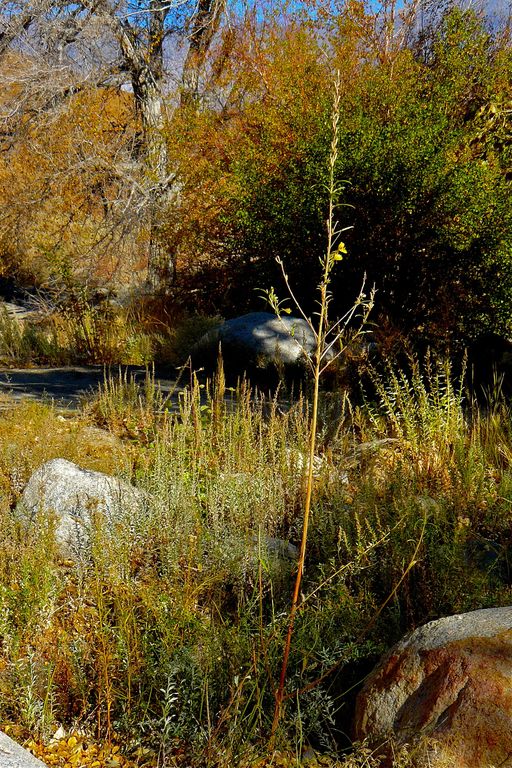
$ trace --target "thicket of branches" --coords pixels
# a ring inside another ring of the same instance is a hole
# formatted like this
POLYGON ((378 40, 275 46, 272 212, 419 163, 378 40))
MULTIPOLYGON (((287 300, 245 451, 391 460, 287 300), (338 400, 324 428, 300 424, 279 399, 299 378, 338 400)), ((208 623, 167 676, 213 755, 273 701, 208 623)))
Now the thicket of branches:
POLYGON ((369 5, 359 2, 280 5, 225 6, 222 0, 173 3, 152 1, 86 0, 71 4, 35 0, 9 3, 0 14, 0 269, 39 284, 78 280, 89 285, 108 283, 121 290, 144 283, 197 310, 231 313, 261 306, 255 289, 276 282, 275 256, 284 258, 305 307, 324 244, 330 97, 334 70, 341 73, 341 123, 337 178, 349 181, 341 224, 353 227, 346 238, 349 253, 334 291, 343 307, 358 289, 363 273, 376 288, 378 312, 397 326, 433 340, 468 339, 484 331, 509 332, 512 303, 512 63, 510 18, 490 7, 470 10, 439 2, 369 5))

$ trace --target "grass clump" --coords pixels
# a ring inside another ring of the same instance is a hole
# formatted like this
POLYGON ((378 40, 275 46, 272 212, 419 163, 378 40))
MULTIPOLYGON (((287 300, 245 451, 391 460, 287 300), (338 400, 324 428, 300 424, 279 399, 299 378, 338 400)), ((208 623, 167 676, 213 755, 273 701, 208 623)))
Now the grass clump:
POLYGON ((83 289, 72 288, 71 294, 53 304, 41 300, 35 309, 22 319, 10 315, 5 306, 0 303, 0 363, 12 367, 51 365, 101 364, 111 366, 125 365, 148 366, 153 363, 178 368, 187 362, 194 344, 208 331, 220 324, 220 318, 199 316, 169 317, 161 307, 148 305, 136 300, 125 306, 112 301, 96 301, 83 289))
POLYGON ((54 358, 59 358, 60 353, 52 335, 44 331, 40 325, 10 316, 5 306, 0 303, 0 360, 2 364, 10 366, 18 366, 29 365, 39 360, 54 358))
MULTIPOLYGON (((446 365, 427 358, 407 374, 391 368, 374 374, 373 403, 345 409, 343 421, 324 442, 315 467, 310 539, 290 652, 286 711, 279 725, 274 755, 266 755, 300 534, 309 429, 309 404, 304 398, 287 405, 264 399, 246 385, 226 391, 221 374, 215 384, 202 387, 194 379, 172 403, 159 400, 149 377, 147 393, 137 394, 129 380, 107 384, 102 402, 71 421, 45 405, 21 404, 0 412, 0 521, 4 535, 0 543, 0 720, 46 746, 59 725, 86 738, 121 743, 123 759, 142 765, 294 765, 312 746, 324 765, 378 766, 378 757, 364 747, 347 755, 355 690, 380 655, 407 630, 438 616, 510 602, 511 435, 509 410, 504 404, 485 412, 469 406, 446 365), (80 569, 58 558, 50 522, 42 519, 28 538, 11 512, 32 469, 57 455, 83 466, 119 474, 148 492, 149 505, 118 520, 115 537, 95 530, 91 563, 80 569), (119 432, 108 450, 96 443, 98 424, 119 432), (142 425, 140 430, 120 428, 124 421, 142 425)), ((397 752, 395 765, 409 765, 397 752)))
POLYGON ((154 357, 155 341, 137 321, 130 310, 108 304, 97 306, 83 298, 64 305, 60 311, 52 313, 48 322, 48 329, 63 357, 69 362, 86 362, 90 364, 104 364, 108 365, 125 364, 145 365, 152 362, 154 357))

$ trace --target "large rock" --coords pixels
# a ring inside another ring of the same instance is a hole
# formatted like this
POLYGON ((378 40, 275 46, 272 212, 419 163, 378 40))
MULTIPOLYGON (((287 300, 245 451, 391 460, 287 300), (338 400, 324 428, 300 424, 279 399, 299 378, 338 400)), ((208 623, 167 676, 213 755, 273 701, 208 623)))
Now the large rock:
POLYGON ((117 478, 97 472, 82 469, 73 463, 63 459, 54 459, 41 466, 32 474, 22 495, 18 510, 29 522, 39 514, 48 514, 55 517, 55 536, 61 556, 76 559, 88 554, 90 547, 90 538, 93 519, 107 526, 108 530, 112 531, 117 523, 126 519, 130 514, 147 506, 149 498, 143 492, 117 478))
POLYGON ((29 752, 14 741, 4 733, 0 731, 0 764, 1 768, 46 768, 46 764, 37 759, 29 752))
POLYGON ((307 355, 311 355, 316 347, 315 337, 307 322, 303 319, 287 316, 277 317, 273 314, 264 312, 255 312, 228 320, 218 327, 205 334, 192 351, 193 362, 211 369, 215 365, 220 345, 225 366, 230 370, 237 369, 239 373, 245 370, 264 369, 270 366, 298 368, 307 355))
POLYGON ((512 606, 475 611, 434 621, 418 629, 395 646, 370 676, 358 697, 356 708, 355 735, 360 740, 367 738, 374 747, 384 743, 391 737, 401 743, 415 744, 424 736, 432 739, 430 748, 419 761, 419 765, 440 766, 452 765, 458 768, 487 768, 512 764, 512 606))

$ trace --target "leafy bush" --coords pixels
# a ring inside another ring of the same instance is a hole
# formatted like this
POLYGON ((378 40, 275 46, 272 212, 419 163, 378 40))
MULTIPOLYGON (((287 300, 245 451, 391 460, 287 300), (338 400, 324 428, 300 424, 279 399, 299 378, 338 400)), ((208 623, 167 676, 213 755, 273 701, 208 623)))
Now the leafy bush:
MULTIPOLYGON (((364 22, 330 35, 342 73, 342 97, 337 180, 348 180, 344 206, 336 212, 342 224, 352 227, 346 236, 348 255, 333 287, 334 302, 340 314, 358 292, 365 272, 369 286, 376 284, 376 311, 412 335, 440 346, 471 339, 485 332, 509 333, 512 296, 512 211, 510 191, 510 144, 506 128, 511 65, 510 51, 475 12, 451 8, 440 18, 432 35, 379 58, 365 56, 364 22)), ((311 289, 324 242, 327 202, 325 170, 330 139, 326 128, 331 77, 314 37, 292 26, 281 31, 279 51, 271 28, 255 68, 264 68, 265 80, 255 98, 248 98, 228 126, 207 112, 186 135, 184 152, 205 151, 211 163, 201 176, 185 168, 185 201, 189 187, 195 206, 195 233, 187 243, 187 254, 194 253, 194 302, 199 295, 225 313, 259 307, 257 289, 279 284, 276 255, 284 259, 302 305, 314 312, 311 289), (216 231, 215 241, 205 251, 198 196, 203 184, 208 205, 208 226, 216 231), (219 212, 212 224, 212 210, 219 212)), ((256 87, 244 71, 238 76, 252 95, 256 87)))

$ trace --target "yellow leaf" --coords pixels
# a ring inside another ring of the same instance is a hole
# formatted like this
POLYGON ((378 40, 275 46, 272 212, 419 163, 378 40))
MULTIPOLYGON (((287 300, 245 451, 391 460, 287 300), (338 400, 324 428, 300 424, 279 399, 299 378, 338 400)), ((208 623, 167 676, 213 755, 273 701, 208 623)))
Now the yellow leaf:
POLYGON ((78 740, 77 739, 75 736, 71 736, 67 741, 67 745, 70 747, 74 747, 77 743, 78 740))

